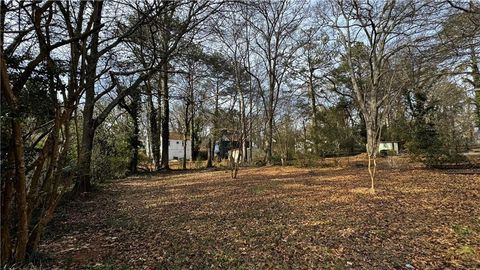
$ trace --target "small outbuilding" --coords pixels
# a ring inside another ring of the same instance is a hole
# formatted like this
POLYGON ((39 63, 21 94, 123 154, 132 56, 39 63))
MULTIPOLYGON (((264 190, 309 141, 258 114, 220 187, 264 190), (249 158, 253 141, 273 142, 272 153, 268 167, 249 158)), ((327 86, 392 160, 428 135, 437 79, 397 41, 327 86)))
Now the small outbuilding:
POLYGON ((399 149, 398 142, 381 142, 379 143, 378 152, 381 153, 382 151, 393 152, 397 155, 399 154, 399 149))
MULTIPOLYGON (((169 143, 169 160, 176 160, 183 159, 184 155, 183 156, 184 150, 184 135, 180 133, 176 132, 170 132, 169 143)), ((192 155, 191 146, 191 141, 189 136, 187 136, 186 145, 186 158, 187 160, 191 159, 191 153, 192 155)))

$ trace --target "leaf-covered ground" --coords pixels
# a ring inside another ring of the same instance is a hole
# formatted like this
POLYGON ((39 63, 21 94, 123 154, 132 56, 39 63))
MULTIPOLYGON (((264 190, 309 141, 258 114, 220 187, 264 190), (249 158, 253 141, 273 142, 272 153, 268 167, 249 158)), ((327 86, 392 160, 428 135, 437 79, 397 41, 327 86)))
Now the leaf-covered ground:
POLYGON ((51 258, 47 263, 47 268, 128 269, 414 269, 480 269, 480 176, 473 174, 467 175, 451 174, 421 169, 380 170, 376 196, 368 193, 369 177, 365 168, 323 169, 309 169, 289 167, 264 167, 239 170, 239 179, 230 179, 230 174, 223 171, 174 172, 148 177, 129 178, 108 183, 99 191, 89 195, 82 200, 73 201, 63 205, 50 225, 40 250, 51 258))

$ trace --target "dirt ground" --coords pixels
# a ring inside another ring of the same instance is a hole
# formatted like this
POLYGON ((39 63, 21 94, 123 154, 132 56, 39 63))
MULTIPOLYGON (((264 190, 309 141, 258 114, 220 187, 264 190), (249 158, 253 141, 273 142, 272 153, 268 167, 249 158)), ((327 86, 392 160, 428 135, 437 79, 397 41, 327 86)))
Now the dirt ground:
POLYGON ((480 269, 480 176, 453 174, 423 169, 392 169, 379 171, 376 195, 368 193, 369 177, 365 167, 329 168, 261 167, 240 169, 238 179, 230 179, 230 174, 222 170, 213 171, 173 172, 113 181, 103 185, 100 190, 80 200, 68 202, 60 207, 42 242, 40 253, 51 258, 44 262, 44 268, 73 269, 480 269))

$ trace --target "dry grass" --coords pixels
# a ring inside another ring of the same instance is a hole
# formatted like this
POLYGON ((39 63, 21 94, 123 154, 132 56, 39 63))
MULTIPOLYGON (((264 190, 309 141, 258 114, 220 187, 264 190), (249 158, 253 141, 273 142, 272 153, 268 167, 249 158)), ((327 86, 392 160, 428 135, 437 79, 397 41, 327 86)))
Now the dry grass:
POLYGON ((272 269, 405 269, 407 263, 418 269, 480 269, 480 180, 478 175, 449 175, 434 171, 405 169, 380 171, 377 195, 368 193, 369 178, 365 168, 321 169, 309 169, 289 167, 264 167, 239 170, 239 179, 232 180, 225 171, 205 171, 190 173, 173 172, 152 177, 136 177, 106 184, 100 193, 93 194, 81 201, 70 202, 62 207, 51 225, 40 251, 50 253, 52 259, 47 266, 61 268, 126 269, 272 269))

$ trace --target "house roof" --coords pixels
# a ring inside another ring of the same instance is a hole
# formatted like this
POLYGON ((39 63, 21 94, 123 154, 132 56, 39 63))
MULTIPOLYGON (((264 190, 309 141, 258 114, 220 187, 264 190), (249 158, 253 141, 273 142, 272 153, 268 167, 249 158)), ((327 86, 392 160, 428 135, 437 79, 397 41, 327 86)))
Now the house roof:
MULTIPOLYGON (((169 139, 172 140, 183 140, 184 138, 184 134, 177 132, 170 132, 169 139)), ((190 136, 187 135, 187 140, 190 140, 190 136)))

